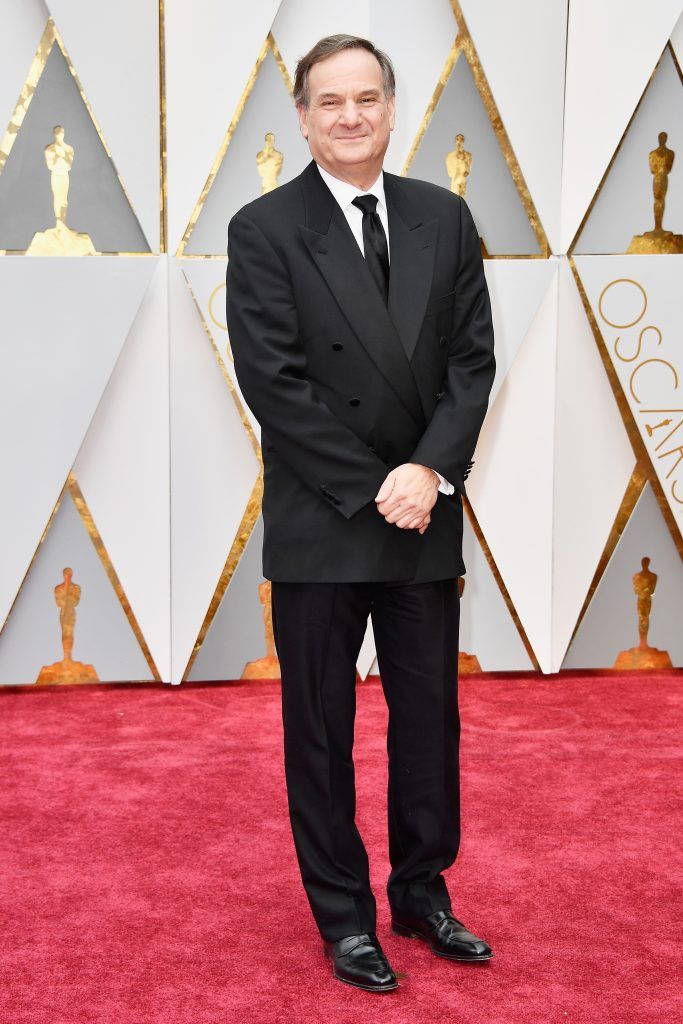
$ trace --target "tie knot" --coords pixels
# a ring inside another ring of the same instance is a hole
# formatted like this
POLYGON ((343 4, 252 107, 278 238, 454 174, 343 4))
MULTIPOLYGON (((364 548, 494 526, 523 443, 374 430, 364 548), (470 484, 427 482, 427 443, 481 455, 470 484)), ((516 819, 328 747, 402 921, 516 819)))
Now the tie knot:
POLYGON ((352 204, 359 208, 364 214, 369 213, 374 213, 378 202, 378 197, 372 194, 367 194, 365 195, 358 196, 352 200, 352 204))

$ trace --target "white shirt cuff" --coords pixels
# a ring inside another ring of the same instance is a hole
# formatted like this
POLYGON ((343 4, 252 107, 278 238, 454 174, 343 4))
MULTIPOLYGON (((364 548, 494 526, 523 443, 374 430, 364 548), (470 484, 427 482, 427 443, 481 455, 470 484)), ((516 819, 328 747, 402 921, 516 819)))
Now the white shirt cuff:
POLYGON ((438 471, 434 470, 440 481, 438 490, 443 493, 449 495, 453 493, 455 489, 454 485, 447 481, 438 471))

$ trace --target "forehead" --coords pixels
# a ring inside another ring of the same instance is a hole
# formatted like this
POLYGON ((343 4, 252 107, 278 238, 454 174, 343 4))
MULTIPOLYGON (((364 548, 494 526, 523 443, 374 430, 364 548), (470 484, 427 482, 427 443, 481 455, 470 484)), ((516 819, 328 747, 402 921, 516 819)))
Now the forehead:
POLYGON ((381 67, 373 54, 363 48, 350 48, 333 55, 313 65, 308 74, 309 88, 312 96, 322 92, 345 92, 376 88, 382 91, 383 83, 381 67))

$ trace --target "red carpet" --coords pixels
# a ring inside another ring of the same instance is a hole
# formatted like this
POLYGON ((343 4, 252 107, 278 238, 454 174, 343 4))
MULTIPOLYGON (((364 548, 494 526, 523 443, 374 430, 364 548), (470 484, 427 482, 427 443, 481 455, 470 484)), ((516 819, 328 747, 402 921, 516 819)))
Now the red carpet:
POLYGON ((406 976, 397 992, 380 996, 360 992, 331 979, 298 875, 287 819, 282 773, 279 690, 273 683, 226 686, 60 688, 1 693, 3 841, 1 880, 3 964, 1 1024, 262 1024, 349 1024, 453 1022, 460 1024, 551 1024, 674 1022, 681 1019, 679 952, 680 823, 673 814, 681 731, 680 673, 649 676, 500 677, 464 680, 461 688, 464 831, 460 858, 448 877, 455 913, 493 944, 495 960, 480 966, 443 962, 420 944, 389 934, 386 907, 384 703, 376 681, 360 687, 357 750, 359 825, 368 845, 380 914, 378 932, 392 964, 406 976))

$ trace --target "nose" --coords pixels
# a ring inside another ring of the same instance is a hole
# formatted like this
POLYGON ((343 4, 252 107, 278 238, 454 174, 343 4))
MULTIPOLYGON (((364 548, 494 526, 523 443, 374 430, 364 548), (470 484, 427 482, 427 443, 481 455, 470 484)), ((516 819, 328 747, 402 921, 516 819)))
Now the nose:
POLYGON ((347 99, 342 108, 340 120, 347 126, 352 128, 360 123, 360 116, 358 107, 353 99, 347 99))

